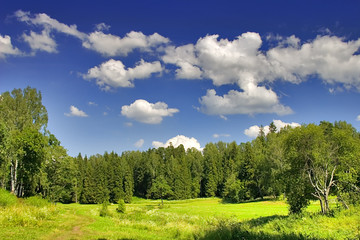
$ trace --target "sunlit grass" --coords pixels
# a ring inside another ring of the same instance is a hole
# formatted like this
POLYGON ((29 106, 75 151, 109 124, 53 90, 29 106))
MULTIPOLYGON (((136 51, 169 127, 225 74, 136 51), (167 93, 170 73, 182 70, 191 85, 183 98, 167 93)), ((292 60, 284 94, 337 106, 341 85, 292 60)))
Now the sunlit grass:
MULTIPOLYGON (((335 212, 334 218, 318 215, 320 208, 318 202, 313 202, 308 208, 306 214, 295 216, 288 216, 288 205, 283 201, 276 201, 271 199, 235 204, 224 203, 218 198, 197 199, 173 201, 164 201, 164 207, 160 207, 160 200, 150 200, 133 198, 132 204, 126 204, 125 214, 117 211, 118 204, 109 205, 108 210, 110 214, 104 218, 100 216, 101 205, 62 204, 41 206, 41 201, 34 199, 26 201, 0 209, 0 239, 233 239, 234 234, 244 234, 249 239, 285 239, 289 238, 300 239, 308 238, 339 239, 346 239, 347 236, 355 238, 358 234, 359 218, 359 210, 355 208, 345 211, 335 212), (28 203, 34 201, 33 205, 28 203), (296 238, 300 236, 305 238, 296 238)), ((335 202, 332 208, 336 208, 335 202)))

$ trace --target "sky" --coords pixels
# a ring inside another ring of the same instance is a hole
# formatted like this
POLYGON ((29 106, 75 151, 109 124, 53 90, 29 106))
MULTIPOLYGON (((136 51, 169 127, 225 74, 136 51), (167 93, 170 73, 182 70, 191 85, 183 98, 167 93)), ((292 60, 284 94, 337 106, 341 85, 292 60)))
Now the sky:
POLYGON ((269 123, 274 122, 278 129, 287 125, 296 126, 323 121, 347 121, 360 131, 360 6, 360 1, 185 1, 102 1, 98 3, 87 1, 65 1, 8 1, 0 7, 0 93, 29 86, 40 90, 49 118, 47 129, 58 138, 71 156, 101 154, 112 151, 118 152, 138 150, 145 151, 150 148, 183 144, 185 148, 195 147, 200 150, 209 142, 247 142, 255 138, 261 125, 267 132, 269 123))

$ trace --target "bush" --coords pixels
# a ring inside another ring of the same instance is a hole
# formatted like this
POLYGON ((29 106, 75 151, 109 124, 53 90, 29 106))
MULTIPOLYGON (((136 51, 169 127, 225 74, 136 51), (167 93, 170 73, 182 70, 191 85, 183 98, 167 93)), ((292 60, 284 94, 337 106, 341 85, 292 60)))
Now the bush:
POLYGON ((122 199, 120 199, 118 203, 118 205, 117 209, 116 209, 118 213, 125 213, 126 209, 125 201, 122 199))
POLYGON ((100 210, 100 216, 103 217, 110 216, 110 213, 108 209, 109 202, 108 201, 104 201, 102 204, 102 206, 100 210))
POLYGON ((14 205, 17 203, 17 200, 16 196, 10 193, 4 189, 0 189, 0 206, 5 207, 9 206, 14 205))
POLYGON ((33 197, 29 197, 25 199, 25 204, 29 205, 30 206, 41 207, 39 208, 43 207, 46 207, 52 204, 48 201, 49 200, 44 199, 39 196, 31 196, 33 197))

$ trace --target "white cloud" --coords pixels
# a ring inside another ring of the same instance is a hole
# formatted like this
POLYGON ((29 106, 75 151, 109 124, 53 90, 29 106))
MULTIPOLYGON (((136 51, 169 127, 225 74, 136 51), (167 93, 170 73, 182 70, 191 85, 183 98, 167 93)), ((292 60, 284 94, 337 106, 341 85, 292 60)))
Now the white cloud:
POLYGON ((98 104, 94 102, 90 101, 88 103, 89 106, 98 106, 98 104))
POLYGON ((319 36, 312 41, 302 44, 304 45, 296 44, 293 46, 283 46, 281 45, 268 51, 267 53, 269 61, 274 67, 277 76, 282 79, 292 82, 300 82, 306 80, 308 76, 316 75, 329 84, 334 84, 339 83, 347 87, 355 87, 360 91, 360 68, 358 67, 360 64, 360 56, 355 53, 359 50, 360 44, 360 39, 353 41, 344 41, 344 39, 334 36, 319 36))
POLYGON ((171 116, 175 113, 179 112, 179 110, 175 108, 168 108, 167 104, 163 102, 158 102, 154 104, 142 99, 138 99, 130 105, 121 106, 123 107, 122 108, 121 114, 127 117, 135 120, 139 122, 150 124, 158 124, 162 122, 163 118, 164 117, 171 116))
POLYGON ((176 74, 177 78, 186 79, 201 79, 202 77, 202 72, 198 66, 195 65, 198 64, 198 60, 195 55, 194 46, 193 44, 187 44, 189 45, 180 46, 175 48, 174 46, 170 46, 165 49, 165 54, 162 58, 162 59, 165 63, 169 63, 177 65, 180 68, 176 70, 176 74))
POLYGON ((186 150, 190 148, 195 148, 200 151, 202 151, 201 145, 200 144, 197 139, 193 138, 194 137, 190 138, 183 135, 179 135, 170 139, 165 143, 164 143, 157 141, 153 141, 152 143, 153 147, 157 148, 162 147, 166 148, 166 147, 170 146, 170 144, 176 148, 182 144, 186 150))
POLYGON ((251 115, 259 113, 275 113, 281 115, 291 114, 292 112, 291 108, 280 104, 276 93, 271 90, 264 87, 255 86, 255 85, 250 83, 243 92, 232 90, 223 96, 216 95, 216 91, 212 89, 207 91, 207 94, 200 99, 200 105, 201 103, 200 111, 206 114, 213 115, 247 114, 251 115))
POLYGON ((76 107, 72 105, 71 107, 70 105, 70 111, 69 113, 65 113, 66 116, 71 117, 88 117, 88 116, 84 111, 80 110, 76 107))
POLYGON ((119 56, 117 55, 125 56, 132 51, 137 48, 147 50, 158 45, 168 43, 169 39, 162 36, 157 33, 155 33, 149 36, 144 35, 142 32, 138 32, 132 31, 122 38, 118 36, 110 34, 105 34, 100 31, 95 31, 89 35, 87 39, 83 43, 83 47, 94 50, 104 55, 109 56, 119 56))
POLYGON ((20 50, 13 46, 11 42, 11 37, 7 35, 2 36, 0 33, 0 59, 3 58, 4 58, 8 55, 20 55, 22 54, 20 50))
POLYGON ((360 91, 360 55, 356 54, 360 46, 360 39, 352 41, 346 41, 341 38, 333 36, 319 36, 315 39, 302 44, 300 39, 293 35, 289 37, 275 36, 269 36, 265 39, 274 47, 266 51, 260 50, 262 39, 258 33, 248 32, 238 36, 235 40, 219 39, 219 35, 209 35, 199 39, 195 45, 191 44, 176 47, 172 46, 165 48, 165 54, 161 59, 168 64, 173 64, 177 66, 176 74, 178 78, 189 79, 210 79, 217 86, 228 84, 237 84, 242 91, 231 91, 223 97, 216 96, 216 100, 220 100, 221 108, 210 107, 206 100, 214 104, 215 94, 210 100, 208 95, 214 91, 209 89, 207 96, 202 97, 200 101, 203 112, 220 115, 235 114, 270 113, 286 114, 291 112, 291 108, 281 105, 277 94, 270 89, 266 89, 260 84, 280 80, 284 80, 293 83, 300 83, 315 75, 327 84, 341 85, 346 89, 354 87, 360 91), (248 108, 252 103, 256 105, 256 109, 252 111, 248 108), (241 100, 241 102, 230 102, 230 94, 233 99, 241 100), (271 105, 266 104, 269 97, 271 105), (262 92, 265 93, 264 97, 258 94, 262 92))
POLYGON ((95 30, 98 31, 108 31, 110 29, 110 25, 108 25, 104 23, 100 23, 95 25, 95 30))
POLYGON ((213 134, 213 138, 226 137, 230 137, 230 134, 213 134))
POLYGON ((71 25, 69 26, 65 24, 61 23, 55 19, 51 18, 51 17, 44 13, 37 14, 33 15, 29 12, 25 12, 21 10, 19 10, 15 12, 15 16, 17 17, 19 21, 25 22, 29 24, 41 26, 48 30, 52 29, 65 34, 73 36, 82 40, 85 40, 87 37, 87 35, 77 30, 77 26, 75 25, 71 25))
POLYGON ((150 77, 152 73, 160 72, 162 71, 162 67, 159 61, 151 62, 153 63, 146 62, 142 60, 133 68, 126 68, 122 62, 118 60, 111 59, 106 62, 102 63, 100 66, 96 66, 88 70, 88 74, 83 74, 83 79, 96 79, 96 83, 103 89, 108 90, 112 87, 116 88, 121 87, 134 87, 133 80, 136 79, 142 79, 150 77))
POLYGON ((360 115, 358 115, 356 120, 359 121, 360 121, 360 115))
POLYGON ((118 36, 110 34, 106 34, 101 31, 108 30, 111 27, 103 23, 95 25, 96 31, 89 34, 79 31, 76 25, 67 25, 56 20, 44 13, 34 14, 20 10, 15 12, 15 17, 20 21, 25 22, 30 25, 42 26, 47 31, 55 30, 55 31, 75 37, 81 40, 83 47, 93 50, 107 56, 117 56, 119 55, 124 56, 136 49, 140 49, 144 51, 148 51, 152 48, 156 47, 162 44, 166 44, 170 42, 169 38, 164 37, 157 33, 150 35, 145 35, 141 32, 132 31, 126 34, 126 36, 122 38, 118 36))
POLYGON ((23 34, 22 37, 23 38, 25 42, 27 42, 33 51, 44 51, 50 53, 55 53, 57 52, 56 48, 57 46, 56 42, 52 39, 48 31, 44 30, 43 30, 41 34, 38 34, 32 31, 31 30, 30 35, 23 34))
MULTIPOLYGON (((281 130, 283 128, 287 126, 289 126, 293 128, 301 126, 299 123, 294 122, 290 123, 286 123, 280 120, 273 120, 275 127, 276 125, 277 132, 281 130)), ((249 128, 244 130, 244 134, 251 138, 256 138, 258 135, 260 131, 260 126, 256 125, 254 125, 249 128)), ((269 127, 268 125, 263 127, 264 134, 266 135, 270 132, 269 127)))
POLYGON ((142 147, 144 143, 144 139, 139 139, 134 145, 135 147, 140 148, 142 147))

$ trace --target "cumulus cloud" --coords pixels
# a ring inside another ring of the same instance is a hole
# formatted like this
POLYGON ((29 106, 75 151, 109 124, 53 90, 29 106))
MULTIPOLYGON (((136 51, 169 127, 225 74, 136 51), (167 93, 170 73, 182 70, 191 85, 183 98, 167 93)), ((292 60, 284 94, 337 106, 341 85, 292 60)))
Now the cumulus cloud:
POLYGON ((168 46, 165 50, 165 55, 161 59, 166 63, 176 64, 180 68, 176 70, 176 74, 177 78, 184 79, 201 79, 202 72, 198 66, 195 66, 198 64, 198 60, 195 55, 194 44, 187 44, 189 45, 180 46, 175 48, 174 46, 168 46))
POLYGON ((139 139, 134 145, 135 147, 140 148, 142 147, 144 143, 144 139, 139 139))
POLYGON ((275 70, 279 78, 293 82, 300 82, 306 80, 306 78, 312 75, 316 75, 329 84, 334 84, 339 83, 347 87, 355 87, 360 91, 360 69, 357 67, 360 63, 360 56, 355 53, 359 50, 360 44, 360 39, 346 42, 344 39, 334 36, 318 36, 315 40, 301 45, 284 47, 280 46, 269 50, 267 54, 270 62, 276 67, 275 70))
POLYGON ((137 48, 144 50, 147 50, 153 47, 169 42, 169 39, 162 36, 157 33, 155 33, 149 36, 144 35, 142 32, 138 32, 132 31, 122 38, 118 36, 110 34, 106 34, 100 31, 95 31, 89 35, 87 39, 83 43, 83 47, 94 50, 104 55, 109 56, 115 56, 120 55, 125 56, 132 51, 137 48))
POLYGON ((170 42, 169 38, 164 37, 157 33, 150 35, 145 35, 141 32, 132 31, 126 34, 126 36, 122 38, 115 35, 102 33, 104 31, 109 30, 110 27, 104 23, 96 24, 95 27, 95 31, 89 34, 79 31, 76 25, 68 25, 60 22, 44 13, 34 14, 20 10, 15 12, 15 16, 19 21, 24 22, 30 25, 42 26, 47 31, 52 31, 52 30, 72 36, 81 40, 83 47, 93 50, 105 56, 117 56, 119 55, 124 56, 136 49, 140 49, 144 51, 148 51, 152 48, 156 47, 162 44, 166 44, 170 42))
POLYGON ((163 118, 169 116, 173 116, 173 114, 179 112, 179 110, 175 108, 168 108, 167 104, 163 102, 158 102, 154 104, 142 99, 139 99, 129 105, 122 106, 121 114, 126 117, 129 118, 136 120, 136 121, 148 124, 159 124, 162 122, 163 118))
MULTIPOLYGON (((276 126, 277 132, 281 130, 283 128, 287 126, 289 126, 293 128, 301 126, 299 123, 294 122, 290 123, 286 123, 280 120, 273 120, 274 125, 276 126)), ((251 138, 256 138, 258 135, 260 131, 260 126, 256 125, 254 125, 244 130, 244 134, 251 138)), ((268 125, 267 125, 263 127, 264 134, 266 135, 270 132, 269 127, 268 125)))
POLYGON ((30 35, 23 34, 22 37, 23 38, 25 42, 27 42, 33 51, 44 51, 50 53, 56 53, 57 51, 56 49, 57 45, 50 35, 48 31, 44 30, 43 30, 41 34, 36 33, 32 31, 31 30, 30 35))
POLYGON ((358 121, 360 121, 360 115, 358 115, 356 119, 358 121))
POLYGON ((84 111, 80 110, 76 107, 72 105, 71 107, 70 105, 70 111, 69 113, 65 113, 66 116, 71 117, 88 117, 88 116, 84 111))
POLYGON ((11 42, 11 37, 7 35, 2 36, 0 33, 0 59, 10 55, 20 55, 22 54, 20 50, 13 46, 11 42))
POLYGON ((346 41, 342 38, 327 35, 319 36, 312 40, 302 43, 300 39, 293 35, 289 37, 275 36, 268 36, 265 40, 275 46, 266 51, 260 49, 263 42, 259 34, 252 32, 242 34, 233 40, 219 39, 219 35, 209 35, 199 39, 195 45, 191 44, 176 47, 170 46, 165 49, 165 54, 162 58, 164 63, 177 65, 176 77, 186 79, 210 79, 217 86, 228 84, 237 84, 242 92, 233 90, 222 97, 215 95, 213 90, 209 90, 207 95, 200 99, 201 108, 205 113, 221 115, 232 114, 273 113, 284 114, 291 113, 291 108, 281 105, 277 94, 271 90, 260 86, 265 82, 270 82, 278 80, 282 80, 297 84, 307 80, 310 76, 317 76, 324 82, 328 84, 341 85, 346 88, 356 87, 360 92, 360 57, 359 53, 360 40, 346 41), (220 100, 221 108, 211 107, 207 102, 215 102, 211 100, 220 100), (259 108, 270 96, 272 105, 267 104, 259 108), (257 107, 252 112, 249 107, 252 101, 257 107), (235 102, 230 101, 230 95, 232 100, 237 99, 241 102, 235 102), (260 96, 260 92, 265 93, 264 97, 260 96))
POLYGON ((290 114, 293 112, 290 107, 282 105, 279 100, 275 92, 271 90, 264 87, 260 87, 250 83, 248 87, 242 92, 231 90, 223 96, 216 95, 216 91, 212 89, 207 91, 207 94, 200 99, 200 105, 201 103, 200 111, 206 114, 213 115, 221 115, 219 116, 234 114, 247 114, 251 115, 259 113, 275 113, 279 115, 283 115, 290 114))
POLYGON ((82 75, 84 79, 95 79, 97 84, 104 90, 109 90, 112 86, 113 88, 124 87, 134 87, 133 80, 137 79, 141 79, 148 78, 153 73, 160 72, 162 71, 162 67, 159 61, 151 62, 153 63, 146 62, 142 60, 133 68, 126 68, 122 62, 118 60, 111 59, 108 61, 103 63, 99 66, 96 66, 88 70, 87 74, 82 75))
POLYGON ((179 135, 170 139, 165 143, 164 143, 157 141, 153 141, 152 143, 153 147, 157 148, 162 147, 166 148, 167 147, 171 145, 175 147, 175 148, 181 145, 181 144, 184 146, 185 150, 189 149, 194 148, 200 151, 202 151, 201 145, 200 144, 197 139, 196 139, 192 137, 190 138, 183 135, 179 135))
POLYGON ((219 35, 209 35, 199 39, 195 45, 190 44, 177 47, 167 47, 162 60, 166 63, 177 65, 180 72, 185 71, 182 66, 186 64, 191 65, 196 68, 201 72, 201 78, 207 78, 212 80, 214 84, 218 86, 226 84, 232 84, 236 83, 241 88, 251 82, 257 84, 267 81, 273 81, 279 79, 285 80, 294 83, 299 83, 306 80, 311 76, 316 75, 321 78, 324 82, 331 84, 339 83, 341 84, 359 87, 360 70, 359 66, 360 56, 356 54, 360 46, 360 39, 349 41, 339 37, 326 35, 322 36, 317 36, 314 40, 308 41, 302 44, 300 39, 293 35, 289 37, 275 36, 269 36, 265 39, 275 44, 275 46, 267 51, 261 51, 262 39, 258 33, 250 32, 242 34, 232 41, 227 39, 219 39, 219 35))

